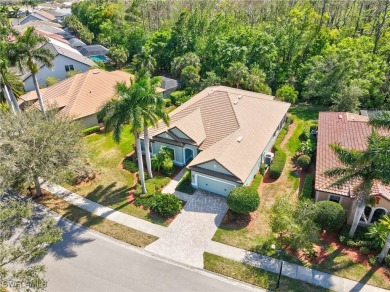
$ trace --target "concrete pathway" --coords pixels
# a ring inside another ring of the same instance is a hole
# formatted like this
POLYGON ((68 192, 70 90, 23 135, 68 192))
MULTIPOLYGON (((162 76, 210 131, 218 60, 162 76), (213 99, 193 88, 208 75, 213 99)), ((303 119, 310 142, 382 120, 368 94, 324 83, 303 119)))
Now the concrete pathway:
POLYGON ((189 197, 187 202, 181 213, 177 217, 169 226, 163 236, 159 239, 146 247, 146 250, 167 258, 192 266, 199 268, 203 268, 203 254, 206 248, 217 229, 225 214, 228 208, 224 197, 197 190, 193 195, 189 197))
MULTIPOLYGON (((329 289, 342 292, 351 291, 384 292, 388 290, 365 284, 319 271, 283 261, 283 267, 282 274, 288 277, 296 279, 329 289)), ((239 262, 240 262, 275 273, 279 273, 280 265, 281 261, 277 259, 255 253, 217 242, 211 241, 207 246, 206 251, 213 254, 239 262)))
POLYGON ((159 237, 165 233, 166 227, 156 224, 147 221, 121 212, 108 207, 103 206, 97 203, 85 198, 62 187, 58 185, 45 183, 42 186, 42 187, 58 197, 66 201, 71 204, 88 211, 96 215, 110 220, 123 225, 143 232, 152 235, 159 237))

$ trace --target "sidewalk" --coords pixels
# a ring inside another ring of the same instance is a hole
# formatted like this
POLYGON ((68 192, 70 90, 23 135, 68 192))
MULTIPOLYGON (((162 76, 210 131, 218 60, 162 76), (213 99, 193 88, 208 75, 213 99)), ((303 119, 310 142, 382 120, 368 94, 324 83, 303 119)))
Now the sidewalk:
MULTIPOLYGON (((349 291, 376 292, 384 292, 388 290, 365 284, 319 271, 283 261, 283 267, 282 274, 285 276, 336 291, 345 292, 349 291)), ((239 262, 241 262, 270 272, 279 273, 280 265, 280 260, 241 249, 235 247, 212 241, 211 241, 206 248, 206 252, 213 254, 239 262)))
MULTIPOLYGON (((211 239, 227 210, 227 206, 224 197, 197 190, 194 195, 175 192, 175 187, 185 171, 178 174, 164 190, 164 192, 170 192, 182 199, 187 201, 185 208, 167 228, 132 216, 101 205, 85 198, 55 184, 42 184, 43 188, 67 202, 94 214, 131 228, 159 237, 161 238, 146 247, 146 250, 160 256, 194 267, 203 268, 203 251, 275 273, 279 272, 280 264, 279 260, 235 247, 212 241, 211 239)), ((346 291, 383 292, 387 290, 329 274, 283 261, 283 275, 329 289, 342 292, 346 291)))
POLYGON ((103 206, 68 190, 58 185, 52 184, 43 183, 42 187, 58 197, 64 200, 73 205, 90 212, 95 215, 102 217, 123 225, 143 232, 155 236, 160 237, 166 232, 166 227, 155 224, 121 212, 108 207, 103 206))

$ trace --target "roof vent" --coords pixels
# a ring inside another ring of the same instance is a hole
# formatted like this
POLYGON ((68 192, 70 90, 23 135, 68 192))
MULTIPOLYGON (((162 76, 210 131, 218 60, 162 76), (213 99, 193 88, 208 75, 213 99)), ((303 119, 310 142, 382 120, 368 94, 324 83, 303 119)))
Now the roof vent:
POLYGON ((341 114, 337 117, 340 119, 343 119, 343 116, 341 114))
POLYGON ((93 74, 99 74, 101 72, 99 71, 94 71, 93 74))
POLYGON ((232 103, 234 103, 235 106, 239 101, 240 100, 236 100, 232 103))
POLYGON ((238 99, 241 99, 243 96, 244 95, 238 95, 238 99))
POLYGON ((239 136, 237 139, 238 142, 241 142, 243 138, 242 136, 239 136))
POLYGON ((211 89, 209 93, 209 95, 215 92, 215 89, 211 89))

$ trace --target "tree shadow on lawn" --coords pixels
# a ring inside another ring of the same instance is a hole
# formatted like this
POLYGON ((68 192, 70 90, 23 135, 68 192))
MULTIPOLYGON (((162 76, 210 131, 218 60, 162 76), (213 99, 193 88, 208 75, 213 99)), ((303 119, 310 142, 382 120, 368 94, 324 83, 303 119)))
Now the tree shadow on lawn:
POLYGON ((115 206, 114 210, 120 210, 126 206, 130 204, 127 199, 128 193, 131 189, 130 187, 124 187, 116 188, 116 182, 113 182, 107 186, 99 185, 84 197, 99 204, 112 208, 113 204, 115 206))
POLYGON ((377 266, 373 266, 358 282, 350 291, 360 291, 363 287, 371 278, 377 271, 380 267, 379 265, 375 265, 377 266))

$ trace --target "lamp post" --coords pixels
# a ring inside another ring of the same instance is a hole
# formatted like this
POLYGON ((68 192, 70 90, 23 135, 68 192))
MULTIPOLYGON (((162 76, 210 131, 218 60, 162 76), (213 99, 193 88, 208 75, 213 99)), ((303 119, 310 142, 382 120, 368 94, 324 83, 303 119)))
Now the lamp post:
MULTIPOLYGON (((283 267, 283 261, 282 257, 284 253, 284 251, 285 250, 281 249, 277 251, 277 255, 279 259, 280 263, 280 267, 277 281, 275 289, 278 289, 280 286, 280 281, 282 273, 283 267)), ((277 247, 274 245, 272 245, 272 248, 274 249, 277 247)))

